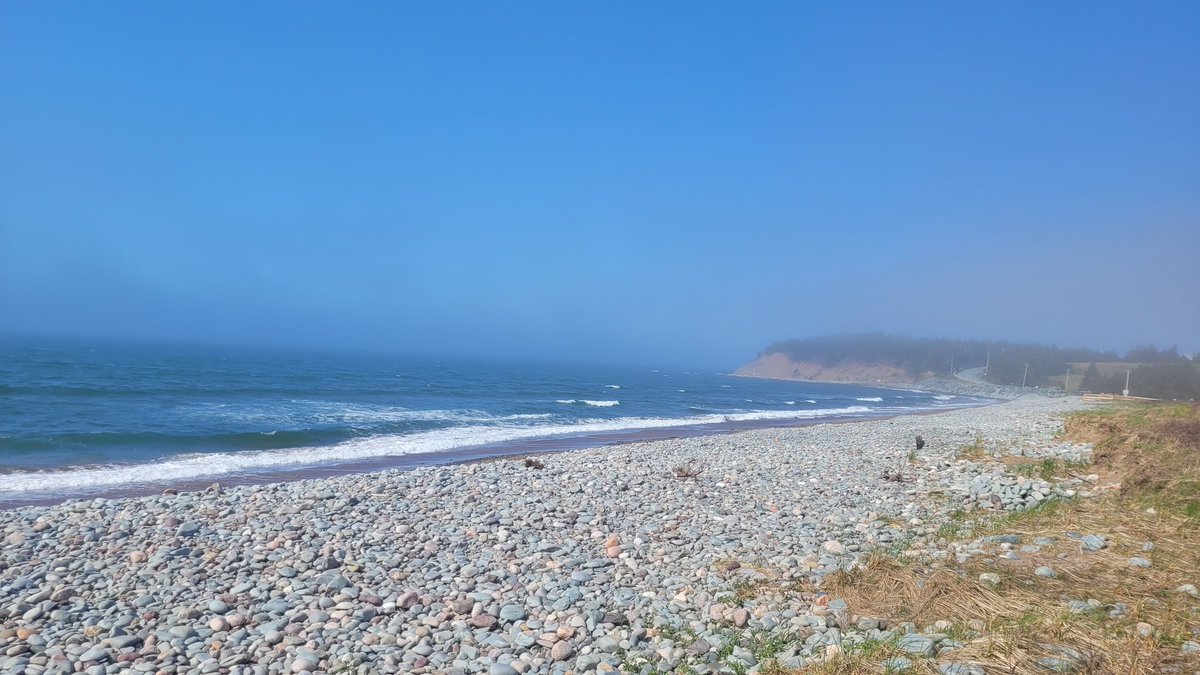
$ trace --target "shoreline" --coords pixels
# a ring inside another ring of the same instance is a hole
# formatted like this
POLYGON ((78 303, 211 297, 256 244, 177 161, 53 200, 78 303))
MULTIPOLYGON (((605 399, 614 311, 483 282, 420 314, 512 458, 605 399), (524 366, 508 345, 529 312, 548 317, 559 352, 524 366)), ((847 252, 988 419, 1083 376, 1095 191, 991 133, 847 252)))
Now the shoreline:
POLYGON ((916 388, 923 380, 916 380, 907 383, 901 382, 876 382, 841 380, 821 380, 793 377, 780 377, 733 372, 727 376, 743 378, 793 382, 801 382, 821 384, 842 384, 887 389, 895 389, 916 388))
POLYGON ((279 467, 261 471, 202 476, 181 480, 169 480, 105 487, 64 495, 47 495, 43 492, 11 497, 0 492, 0 512, 30 506, 53 506, 68 502, 98 499, 121 499, 151 496, 170 489, 180 493, 201 492, 216 484, 226 488, 323 479, 349 475, 361 475, 392 471, 408 471, 425 467, 449 466, 523 456, 547 455, 618 446, 626 444, 730 434, 757 429, 787 428, 826 424, 847 424, 914 415, 931 415, 996 404, 982 403, 932 410, 916 408, 912 411, 866 415, 833 415, 815 418, 767 419, 640 429, 527 439, 463 447, 445 451, 404 454, 293 468, 279 467))
POLYGON ((544 469, 526 468, 519 457, 168 495, 84 500, 0 512, 0 618, 11 631, 0 633, 0 671, 69 672, 118 663, 137 672, 298 673, 478 673, 656 672, 739 658, 743 669, 756 664, 750 651, 721 651, 730 634, 778 634, 792 645, 772 656, 785 668, 800 668, 845 639, 885 639, 882 626, 871 627, 810 590, 782 604, 739 595, 739 589, 771 580, 811 589, 876 549, 935 546, 939 526, 957 509, 1026 507, 1074 490, 1033 480, 1008 484, 997 464, 958 458, 958 450, 977 441, 1031 457, 1072 456, 1084 450, 1053 440, 1065 412, 1082 408, 1082 401, 1032 396, 992 405, 839 424, 760 428, 724 434, 644 441, 543 455, 544 469), (678 465, 703 469, 694 479, 677 477, 678 465), (912 439, 920 433, 927 446, 914 452, 912 439))

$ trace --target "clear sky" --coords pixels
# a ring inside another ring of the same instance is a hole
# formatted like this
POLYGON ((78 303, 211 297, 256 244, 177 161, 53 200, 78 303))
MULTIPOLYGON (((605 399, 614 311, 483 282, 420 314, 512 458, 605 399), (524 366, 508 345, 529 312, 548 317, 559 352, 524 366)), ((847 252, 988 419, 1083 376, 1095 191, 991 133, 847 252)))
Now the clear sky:
POLYGON ((600 3, 0 2, 0 331, 360 348, 412 352, 737 366, 774 339, 856 330, 1041 341, 1122 350, 1142 341, 1200 351, 1200 2, 600 3))

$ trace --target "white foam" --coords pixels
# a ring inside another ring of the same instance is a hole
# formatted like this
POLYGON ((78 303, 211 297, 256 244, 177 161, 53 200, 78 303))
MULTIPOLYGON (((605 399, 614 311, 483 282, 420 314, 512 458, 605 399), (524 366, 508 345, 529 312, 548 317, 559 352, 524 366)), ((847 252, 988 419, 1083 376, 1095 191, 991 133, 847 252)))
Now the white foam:
POLYGON ((871 407, 864 406, 851 406, 842 408, 799 411, 784 410, 778 411, 752 411, 722 415, 726 421, 760 421, 790 419, 806 419, 836 415, 853 415, 873 412, 871 407))
POLYGON ((788 405, 796 405, 796 401, 786 401, 784 402, 788 405))
POLYGON ((8 474, 0 477, 0 495, 36 492, 73 491, 152 483, 164 483, 237 474, 418 454, 425 454, 522 440, 711 424, 735 421, 801 420, 840 415, 851 416, 872 412, 867 406, 852 406, 842 408, 796 411, 754 411, 726 414, 707 414, 678 418, 623 418, 611 420, 586 420, 573 424, 485 426, 473 425, 398 435, 383 435, 356 439, 329 446, 262 451, 194 453, 148 463, 104 466, 60 471, 42 471, 8 474))
POLYGON ((620 385, 610 384, 609 385, 605 385, 605 388, 616 389, 620 389, 621 387, 620 385))
POLYGON ((941 401, 946 401, 954 399, 956 397, 949 395, 936 395, 931 398, 941 401))
POLYGON ((855 400, 866 402, 881 402, 883 401, 882 397, 860 397, 855 400))
POLYGON ((592 400, 570 399, 559 399, 554 402, 565 405, 571 405, 580 404, 595 407, 610 407, 617 406, 621 403, 616 400, 592 400))
POLYGON ((239 421, 272 426, 306 427, 311 424, 361 426, 380 423, 415 422, 442 422, 463 423, 497 421, 511 418, 475 409, 414 409, 395 406, 377 406, 336 402, 295 400, 285 407, 273 404, 247 405, 209 405, 199 407, 189 412, 194 415, 222 417, 239 421))

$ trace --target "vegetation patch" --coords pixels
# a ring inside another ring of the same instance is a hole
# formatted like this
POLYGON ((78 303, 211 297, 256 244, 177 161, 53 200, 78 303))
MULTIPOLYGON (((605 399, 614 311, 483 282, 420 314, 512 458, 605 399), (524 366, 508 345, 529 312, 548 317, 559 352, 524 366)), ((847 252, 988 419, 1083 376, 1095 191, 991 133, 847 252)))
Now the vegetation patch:
MULTIPOLYGON (((1200 406, 1177 404, 1124 404, 1073 415, 1066 421, 1064 439, 1094 443, 1095 466, 1088 469, 1118 480, 1121 488, 1092 498, 1051 501, 1028 511, 991 516, 956 512, 937 535, 952 545, 985 547, 959 565, 952 553, 943 560, 911 559, 883 552, 869 555, 858 568, 829 575, 821 589, 845 600, 852 615, 881 618, 889 625, 908 623, 927 630, 935 623, 962 646, 938 655, 940 662, 975 663, 989 672, 1162 673, 1200 670, 1200 653, 1182 650, 1184 643, 1200 641, 1200 599, 1194 585, 1200 583, 1200 406), (977 544, 987 534, 1005 534, 1010 556, 997 543, 977 544)), ((885 640, 850 645, 797 672, 821 675, 894 672, 896 649, 885 640)), ((1038 460, 1019 470, 1048 479, 1084 470, 1083 465, 1038 460)), ((937 673, 938 662, 902 654, 908 661, 905 673, 937 673)))
POLYGON ((1049 481, 1072 476, 1090 467, 1090 463, 1068 461, 1049 458, 1040 459, 1022 458, 1017 457, 1005 462, 1009 467, 1009 471, 1018 475, 1049 481))
POLYGON ((1121 496, 1172 513, 1194 519, 1200 518, 1200 404, 1127 404, 1074 415, 1066 420, 1063 436, 1068 440, 1093 443, 1093 461, 1098 467, 1119 477, 1121 496))
POLYGON ((957 451, 958 458, 966 459, 977 462, 991 458, 991 453, 986 449, 983 438, 977 437, 971 445, 964 446, 957 451))

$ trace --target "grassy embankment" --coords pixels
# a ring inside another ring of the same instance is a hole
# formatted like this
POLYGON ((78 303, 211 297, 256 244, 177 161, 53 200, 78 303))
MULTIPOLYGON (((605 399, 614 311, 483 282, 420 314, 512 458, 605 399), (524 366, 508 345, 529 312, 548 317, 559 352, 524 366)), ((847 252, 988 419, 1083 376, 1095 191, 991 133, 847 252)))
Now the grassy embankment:
MULTIPOLYGON (((1044 478, 1095 473, 1098 497, 1048 503, 1032 511, 971 521, 966 513, 941 529, 946 542, 971 542, 988 534, 1017 534, 1022 544, 1042 541, 1037 552, 1019 552, 1015 561, 988 555, 975 556, 964 564, 933 562, 896 555, 876 554, 861 569, 832 578, 821 590, 846 600, 852 614, 883 619, 890 624, 912 622, 918 629, 947 634, 964 646, 941 656, 940 662, 977 663, 989 673, 1054 672, 1046 666, 1061 665, 1061 672, 1094 673, 1193 672, 1200 667, 1200 653, 1183 653, 1183 642, 1200 638, 1200 598, 1179 590, 1181 586, 1200 583, 1200 406, 1189 404, 1124 405, 1071 415, 1065 422, 1065 439, 1096 444, 1092 467, 1041 461, 1013 467, 1017 472, 1044 478), (1104 549, 1087 553, 1076 537, 1096 533, 1108 541, 1104 549), (1043 565, 1054 569, 1053 579, 1034 574, 1043 565), (999 576, 999 584, 979 580, 984 572, 999 576), (1151 561, 1148 568, 1130 563, 1134 557, 1151 561), (1073 611, 1066 603, 1078 600, 1073 611)), ((892 641, 851 646, 824 662, 797 672, 819 674, 885 672, 881 662, 896 655, 911 661, 910 673, 937 673, 937 662, 902 653, 892 641)))

